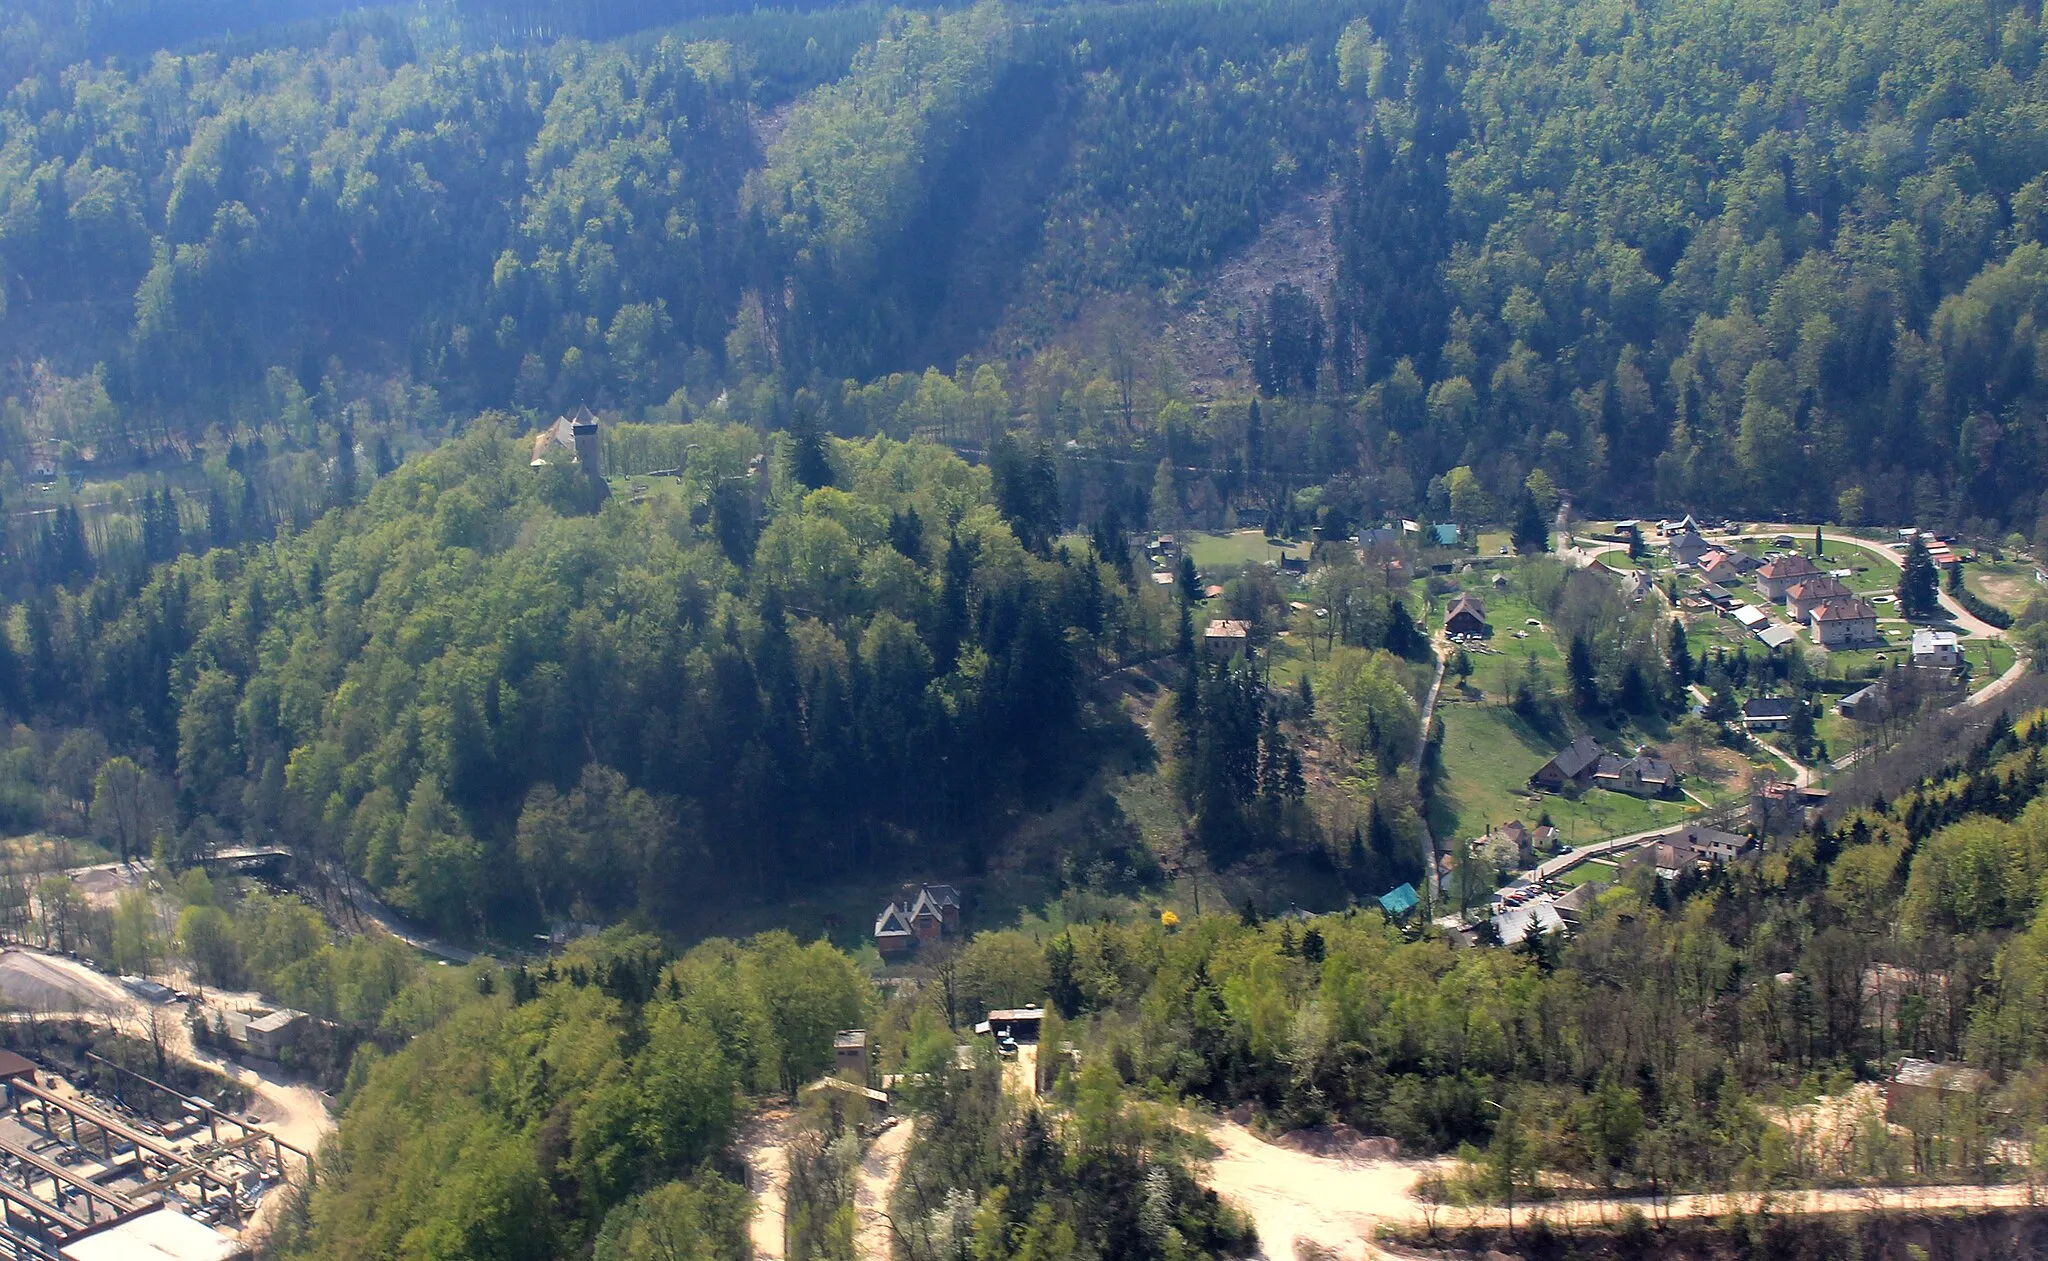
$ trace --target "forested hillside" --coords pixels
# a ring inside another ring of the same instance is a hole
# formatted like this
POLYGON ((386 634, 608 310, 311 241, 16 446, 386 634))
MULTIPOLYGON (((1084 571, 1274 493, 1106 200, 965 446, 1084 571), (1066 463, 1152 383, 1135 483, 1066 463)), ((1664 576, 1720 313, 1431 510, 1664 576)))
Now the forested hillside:
POLYGON ((645 502, 597 505, 588 479, 571 465, 528 468, 529 448, 490 422, 379 481, 363 504, 264 548, 193 556, 157 568, 138 591, 113 576, 29 605, 25 655, 8 672, 10 703, 46 722, 91 728, 154 768, 142 837, 163 835, 173 861, 238 835, 275 837, 355 873, 428 921, 458 933, 564 917, 609 921, 637 908, 687 920, 698 900, 922 862, 977 866, 1006 811, 1062 793, 1088 758, 1081 690, 1088 673, 1172 639, 1167 602, 1148 605, 1090 553, 1023 547, 993 500, 989 475, 930 445, 803 439, 763 452, 756 432, 704 424, 660 433, 685 472, 645 502))
MULTIPOLYGON (((880 992, 833 950, 772 934, 741 945, 710 941, 678 959, 654 939, 611 932, 535 969, 489 965, 417 978, 392 1007, 411 1045, 358 1059, 345 1118, 305 1212, 287 1216, 282 1254, 336 1258, 414 1256, 663 1258, 657 1241, 684 1241, 683 1256, 736 1260, 750 1254, 732 1144, 743 1095, 785 1092, 828 1068, 833 1030, 864 1022, 916 1132, 892 1202, 897 1257, 1242 1257, 1256 1244, 1236 1212, 1199 1188, 1177 1098, 1246 1107, 1279 1128, 1345 1121, 1423 1152, 1461 1152, 1420 1195, 1529 1202, 1571 1184, 1657 1197, 1698 1190, 1762 1193, 1819 1185, 1994 1183, 2041 1159, 2043 1027, 2044 720, 1969 725, 1950 765, 1928 767, 1923 749, 1889 755, 1864 785, 1908 775, 1919 785, 1891 802, 1844 811, 1752 865, 1665 880, 1643 863, 1591 904, 1572 939, 1539 936, 1518 950, 1459 949, 1360 912, 1267 923, 1250 914, 977 936, 925 985, 880 992), (985 1048, 961 1060, 948 1016, 1047 999, 1039 1087, 1031 1092, 985 1048), (1989 1070, 1991 1089, 1886 1108, 1857 1078, 1901 1046, 1989 1070)), ((825 1093, 798 1108, 788 1139, 787 1255, 806 1259, 853 1256, 854 1189, 865 1137, 825 1093)))
POLYGON ((738 417, 785 424, 796 391, 812 388, 843 433, 875 427, 839 384, 989 363, 1008 398, 995 424, 1212 472, 1198 512, 1334 479, 1333 499, 1354 516, 1423 503, 1453 467, 1476 474, 1460 515, 1507 514, 1533 468, 1586 503, 1659 502, 1870 521, 1924 519, 2031 531, 2044 488, 2031 326, 2043 300, 2041 23, 2024 6, 1884 3, 1321 5, 1243 2, 1220 8, 1161 3, 886 16, 863 9, 714 18, 609 44, 546 41, 590 26, 577 6, 467 7, 413 23, 349 19, 323 39, 276 36, 262 49, 83 62, 90 36, 37 9, 11 27, 21 79, 0 109, 0 321, 15 344, 11 462, 24 472, 30 443, 68 441, 98 455, 196 438, 211 423, 279 427, 297 389, 331 443, 344 422, 396 430, 493 405, 548 413, 581 401, 678 418, 726 399, 738 417), (1216 264, 1247 245, 1290 199, 1337 181, 1328 283, 1208 293, 1216 264), (1191 398, 1161 321, 1198 295, 1235 314, 1244 332, 1237 398, 1191 398), (1242 406, 1252 394, 1285 395, 1256 454, 1246 447, 1242 406))

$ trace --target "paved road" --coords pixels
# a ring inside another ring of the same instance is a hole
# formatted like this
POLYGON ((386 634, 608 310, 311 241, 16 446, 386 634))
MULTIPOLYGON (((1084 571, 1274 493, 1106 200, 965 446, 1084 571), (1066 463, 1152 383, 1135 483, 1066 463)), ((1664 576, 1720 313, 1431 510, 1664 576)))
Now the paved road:
POLYGON ((371 920, 388 933, 416 949, 456 964, 467 964, 476 958, 475 952, 435 939, 379 899, 362 880, 324 861, 320 866, 321 873, 340 890, 345 901, 359 916, 371 920))
MULTIPOLYGON (((1440 629, 1432 638, 1432 653, 1435 659, 1435 674, 1421 713, 1421 736, 1411 769, 1419 784, 1422 762, 1427 750, 1429 728, 1437 706, 1449 659, 1448 644, 1440 629)), ((1426 877, 1428 897, 1434 899, 1440 865, 1438 845, 1427 820, 1427 810, 1418 813, 1428 850, 1429 862, 1426 877)))

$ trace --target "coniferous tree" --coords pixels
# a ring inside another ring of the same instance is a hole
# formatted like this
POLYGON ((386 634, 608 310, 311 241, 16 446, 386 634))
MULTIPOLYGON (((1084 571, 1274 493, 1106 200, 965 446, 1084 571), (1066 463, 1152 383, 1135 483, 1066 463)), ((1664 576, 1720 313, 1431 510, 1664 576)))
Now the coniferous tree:
POLYGON ((1921 537, 1917 533, 1909 543, 1896 589, 1896 596, 1902 613, 1909 618, 1931 617, 1938 607, 1938 575, 1930 553, 1921 537))

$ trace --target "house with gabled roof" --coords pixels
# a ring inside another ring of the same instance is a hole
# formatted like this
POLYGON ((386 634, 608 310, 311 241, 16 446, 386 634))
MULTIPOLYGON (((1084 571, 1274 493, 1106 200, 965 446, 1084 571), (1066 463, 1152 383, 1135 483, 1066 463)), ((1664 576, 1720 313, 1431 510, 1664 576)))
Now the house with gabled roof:
POLYGON ((1808 616, 1816 642, 1825 647, 1850 647, 1879 642, 1880 638, 1875 607, 1863 599, 1851 597, 1826 601, 1808 616))
POLYGON ((1581 735, 1532 774, 1529 781, 1532 787, 1557 792, 1590 784, 1603 753, 1597 741, 1589 735, 1581 735))
POLYGON ((1664 797, 1675 791, 1679 781, 1679 774, 1670 762, 1643 754, 1627 758, 1602 754, 1592 779, 1595 786, 1645 799, 1664 797))
POLYGON ((1854 593, 1837 578, 1824 574, 1796 582, 1786 590, 1786 608, 1795 622, 1805 623, 1814 611, 1830 600, 1852 597, 1854 593))
POLYGON ((910 925, 908 917, 898 904, 891 902, 883 910, 877 918, 874 928, 874 937, 878 951, 886 958, 907 954, 918 942, 917 935, 910 925))
POLYGON ((1668 546, 1675 560, 1681 564, 1699 565, 1707 555, 1720 551, 1694 530, 1688 528, 1670 536, 1668 546))
POLYGON ((1744 572, 1731 554, 1724 551, 1711 551, 1698 564, 1699 574, 1706 580, 1722 586, 1728 586, 1741 582, 1744 572))
POLYGON ((878 916, 874 932, 877 947, 885 957, 906 953, 917 946, 929 943, 960 930, 961 895, 956 887, 948 884, 925 884, 909 895, 890 902, 878 916))
POLYGON ((1758 587, 1769 600, 1782 601, 1792 586, 1820 575, 1821 571, 1804 554, 1793 554, 1778 558, 1762 566, 1757 572, 1758 587))
POLYGON ((1484 603, 1476 597, 1468 594, 1461 594, 1452 603, 1446 615, 1445 629, 1448 634, 1471 636, 1483 636, 1487 629, 1484 603))

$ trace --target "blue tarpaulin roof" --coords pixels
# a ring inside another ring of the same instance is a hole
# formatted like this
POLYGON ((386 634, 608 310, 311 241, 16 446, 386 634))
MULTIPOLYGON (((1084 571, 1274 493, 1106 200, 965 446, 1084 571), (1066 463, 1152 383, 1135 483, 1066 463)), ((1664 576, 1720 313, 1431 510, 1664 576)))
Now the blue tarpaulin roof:
POLYGON ((1381 896, 1378 900, 1383 909, 1390 915, 1403 915, 1414 909, 1418 903, 1418 894, 1412 883, 1405 883, 1381 896))

